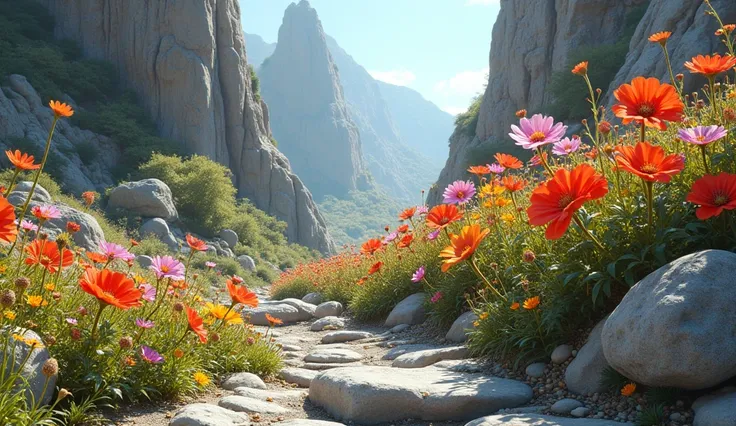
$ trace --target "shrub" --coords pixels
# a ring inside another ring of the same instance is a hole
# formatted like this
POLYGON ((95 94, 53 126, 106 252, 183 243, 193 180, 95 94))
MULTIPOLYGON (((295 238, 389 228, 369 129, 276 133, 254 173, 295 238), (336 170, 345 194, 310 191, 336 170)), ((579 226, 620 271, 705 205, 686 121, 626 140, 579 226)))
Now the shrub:
POLYGON ((458 114, 455 120, 456 132, 460 134, 463 134, 471 138, 475 136, 476 129, 483 97, 482 95, 477 95, 473 100, 467 111, 462 113, 458 114))

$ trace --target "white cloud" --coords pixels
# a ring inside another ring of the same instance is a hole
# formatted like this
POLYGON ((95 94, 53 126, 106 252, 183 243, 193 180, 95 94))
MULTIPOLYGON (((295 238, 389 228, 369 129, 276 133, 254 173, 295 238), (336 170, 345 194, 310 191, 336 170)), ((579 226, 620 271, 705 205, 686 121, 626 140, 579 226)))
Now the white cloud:
POLYGON ((500 0, 466 0, 465 5, 468 6, 480 5, 484 6, 488 6, 494 4, 498 4, 500 0))
POLYGON ((416 78, 416 76, 413 72, 406 70, 391 70, 389 71, 369 71, 369 73, 374 79, 378 80, 395 85, 400 86, 407 86, 413 82, 416 78))
POLYGON ((454 116, 463 113, 467 111, 468 107, 443 106, 441 109, 446 112, 454 116))
POLYGON ((489 71, 488 67, 484 68, 484 69, 476 71, 465 71, 458 73, 449 79, 440 81, 434 85, 434 90, 441 93, 447 94, 470 95, 474 95, 481 91, 487 82, 487 75, 489 71))

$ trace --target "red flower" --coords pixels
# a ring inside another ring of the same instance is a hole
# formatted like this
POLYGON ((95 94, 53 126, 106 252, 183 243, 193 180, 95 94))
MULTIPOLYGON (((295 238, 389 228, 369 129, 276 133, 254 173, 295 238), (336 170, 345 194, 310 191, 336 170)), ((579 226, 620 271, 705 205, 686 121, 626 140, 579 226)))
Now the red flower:
POLYGON ((700 205, 696 210, 696 215, 699 219, 703 220, 720 215, 723 210, 732 210, 736 209, 736 174, 731 174, 723 172, 717 176, 707 175, 695 181, 692 186, 691 191, 686 197, 686 201, 700 205))
POLYGON ((571 72, 576 75, 580 75, 582 76, 587 74, 588 66, 588 61, 583 61, 574 66, 571 72))
POLYGON ((370 239, 361 246, 361 253, 365 254, 369 254, 371 255, 382 248, 382 244, 381 240, 377 239, 370 239))
POLYGON ((722 57, 722 56, 718 54, 711 55, 700 55, 693 57, 691 61, 685 62, 685 67, 692 73, 697 74, 701 74, 709 78, 711 78, 718 74, 728 71, 736 66, 736 57, 727 55, 722 57))
POLYGON ((71 233, 75 233, 80 231, 81 227, 81 225, 75 222, 67 222, 66 226, 67 232, 71 233))
POLYGON ((397 232, 402 234, 407 232, 409 228, 410 227, 406 224, 397 227, 397 232))
POLYGON ((74 259, 72 250, 64 249, 62 254, 55 243, 44 240, 35 240, 25 248, 28 256, 25 260, 25 264, 30 265, 40 265, 46 269, 51 275, 59 271, 59 267, 64 268, 72 266, 74 259))
POLYGON ((523 163, 517 158, 511 155, 502 153, 497 153, 494 157, 499 164, 504 167, 508 169, 519 169, 523 167, 523 163))
POLYGON ((379 261, 379 262, 374 263, 370 268, 368 272, 369 275, 371 275, 377 272, 381 272, 380 271, 383 265, 383 262, 379 261))
POLYGON ((455 205, 449 204, 444 204, 433 207, 427 215, 426 222, 428 227, 437 229, 441 229, 463 218, 463 214, 459 211, 455 205))
POLYGON ((81 194, 81 196, 84 200, 87 206, 89 206, 94 203, 96 196, 95 192, 90 191, 86 191, 81 194))
POLYGON ((649 182, 669 182, 672 176, 681 172, 684 168, 684 162, 682 157, 678 154, 673 154, 666 157, 664 149, 658 146, 654 146, 646 142, 640 142, 633 146, 619 146, 615 149, 618 154, 616 158, 617 165, 622 169, 636 175, 649 182))
POLYGON ((232 280, 227 280, 226 285, 232 301, 234 303, 240 303, 249 306, 253 307, 257 307, 259 303, 256 293, 251 292, 244 286, 239 286, 235 284, 232 280))
POLYGON ((128 278, 126 274, 119 272, 106 269, 100 270, 93 268, 88 268, 79 280, 80 288, 87 293, 97 298, 100 303, 104 305, 110 305, 125 310, 142 305, 140 301, 142 295, 141 291, 136 288, 134 281, 128 278))
POLYGON ((612 107, 614 114, 626 124, 633 122, 666 131, 666 121, 681 121, 684 106, 675 88, 669 84, 663 84, 656 78, 635 77, 630 84, 624 84, 614 91, 614 96, 620 102, 612 107))
POLYGON ((40 164, 34 164, 34 156, 23 153, 19 150, 12 151, 8 150, 6 154, 9 160, 17 170, 35 170, 40 168, 40 164))
POLYGON ((398 242, 397 247, 400 248, 408 248, 411 244, 414 238, 413 234, 407 234, 398 242))
POLYGON ((198 336, 201 343, 207 343, 207 335, 208 333, 203 324, 203 320, 194 309, 189 308, 191 307, 185 306, 188 322, 188 329, 198 336))
POLYGON ((16 217, 14 207, 0 194, 0 240, 11 243, 15 241, 17 236, 17 227, 15 224, 16 217))
POLYGON ((195 237, 194 237, 190 234, 186 234, 186 239, 187 243, 192 250, 199 251, 206 251, 208 248, 205 242, 195 237))
POLYGON ((412 218, 415 215, 416 211, 416 207, 412 207, 404 210, 398 216, 400 220, 408 220, 412 218))

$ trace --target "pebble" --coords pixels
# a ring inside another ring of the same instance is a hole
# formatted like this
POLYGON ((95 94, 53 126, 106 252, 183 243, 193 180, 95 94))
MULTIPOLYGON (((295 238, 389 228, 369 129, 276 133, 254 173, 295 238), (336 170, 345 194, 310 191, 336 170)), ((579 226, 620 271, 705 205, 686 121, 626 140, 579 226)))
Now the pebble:
POLYGON ((551 359, 554 364, 562 364, 570 358, 572 354, 572 348, 568 345, 560 345, 554 349, 551 355, 551 359))
POLYGON ((544 363, 535 363, 528 365, 525 371, 527 375, 533 378, 539 378, 543 376, 546 368, 546 364, 544 363))
POLYGON ((573 410, 584 405, 578 400, 566 398, 568 399, 563 399, 558 401, 551 406, 550 409, 553 413, 560 414, 570 414, 572 410, 573 410))
POLYGON ((574 409, 569 413, 574 417, 578 417, 580 418, 585 417, 589 414, 590 410, 589 408, 585 407, 579 407, 574 409))

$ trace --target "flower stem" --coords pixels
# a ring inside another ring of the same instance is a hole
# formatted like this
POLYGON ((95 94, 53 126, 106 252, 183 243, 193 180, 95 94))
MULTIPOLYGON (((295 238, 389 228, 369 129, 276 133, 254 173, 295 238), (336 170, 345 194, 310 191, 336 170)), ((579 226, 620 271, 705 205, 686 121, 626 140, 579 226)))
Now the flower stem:
POLYGON ((652 231, 653 225, 653 183, 648 181, 644 181, 646 193, 647 202, 648 220, 648 228, 647 232, 649 241, 651 241, 653 235, 652 231))
POLYGON ((606 250, 604 246, 600 242, 587 228, 577 214, 573 214, 573 220, 576 224, 587 237, 602 251, 606 250))
POLYGON ((646 127, 644 122, 642 119, 641 128, 641 137, 640 142, 645 142, 646 132, 646 127))
POLYGON ((91 333, 91 340, 95 340, 98 325, 101 315, 102 312, 106 305, 103 304, 103 303, 99 303, 99 308, 96 314, 93 325, 91 333))
POLYGON ((706 145, 701 145, 700 147, 703 161, 704 163, 705 172, 706 174, 710 174, 710 170, 708 165, 706 149, 706 145))
MULTIPOLYGON (((475 258, 471 258, 470 265, 471 263, 471 267, 476 274, 483 280, 485 284, 495 292, 502 300, 507 301, 506 297, 501 294, 489 281, 480 270, 475 262, 475 258)), ((505 294, 505 290, 504 288, 504 292, 505 294)))
POLYGON ((20 170, 21 169, 17 168, 15 170, 10 184, 6 190, 3 196, 7 198, 13 187, 19 174, 20 170))
POLYGON ((542 148, 537 148, 537 153, 539 157, 541 163, 545 169, 551 175, 549 176, 554 176, 554 173, 548 164, 545 158, 541 149, 542 148))
POLYGON ((666 49, 666 44, 663 44, 662 47, 667 68, 669 73, 670 79, 671 84, 675 87, 677 91, 679 96, 682 97, 682 95, 681 90, 674 77, 670 59, 667 48, 666 49))

